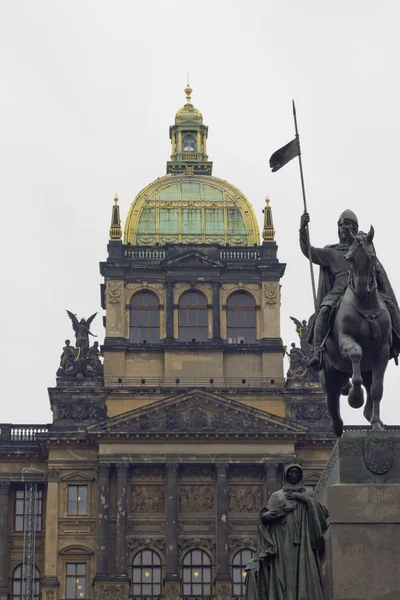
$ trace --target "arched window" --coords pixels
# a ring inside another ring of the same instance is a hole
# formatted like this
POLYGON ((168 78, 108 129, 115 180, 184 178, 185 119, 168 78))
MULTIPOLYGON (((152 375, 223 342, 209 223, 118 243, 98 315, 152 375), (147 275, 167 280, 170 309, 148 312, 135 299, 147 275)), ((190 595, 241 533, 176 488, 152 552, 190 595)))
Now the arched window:
POLYGON ((133 593, 134 596, 139 596, 156 597, 161 595, 161 579, 162 573, 161 560, 158 554, 154 551, 150 549, 145 549, 140 551, 134 556, 133 563, 132 577, 133 593))
POLYGON ((197 151, 196 137, 192 134, 187 134, 183 135, 182 145, 182 149, 184 153, 193 153, 197 151))
POLYGON ((245 585, 244 585, 246 574, 244 570, 246 566, 253 556, 254 555, 254 551, 250 549, 241 549, 234 555, 232 563, 232 574, 233 594, 234 598, 244 597, 245 593, 245 585))
POLYGON ((187 291, 180 297, 179 306, 179 340, 184 341, 207 341, 207 302, 205 296, 201 293, 197 291, 187 291))
POLYGON ((142 343, 146 341, 148 343, 155 343, 159 341, 159 302, 157 297, 154 293, 147 291, 140 291, 132 296, 131 303, 130 334, 130 340, 135 343, 142 343))
POLYGON ((253 297, 246 292, 239 291, 230 295, 227 301, 227 337, 229 343, 255 343, 256 339, 255 316, 255 303, 253 297))
MULTIPOLYGON (((25 597, 24 594, 23 567, 22 563, 14 569, 12 577, 12 600, 21 600, 25 597)), ((39 600, 40 592, 40 573, 38 569, 34 567, 33 595, 33 600, 39 600)))
POLYGON ((211 596, 211 576, 212 572, 211 567, 211 561, 209 556, 205 551, 198 549, 189 551, 184 557, 183 562, 183 596, 211 596))

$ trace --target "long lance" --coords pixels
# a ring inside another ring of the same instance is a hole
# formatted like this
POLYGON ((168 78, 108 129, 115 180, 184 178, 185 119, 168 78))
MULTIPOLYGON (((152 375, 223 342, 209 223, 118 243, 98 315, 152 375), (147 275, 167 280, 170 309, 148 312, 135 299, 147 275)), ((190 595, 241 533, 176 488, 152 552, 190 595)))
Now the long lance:
MULTIPOLYGON (((305 188, 303 172, 301 155, 300 142, 298 130, 296 111, 295 104, 294 100, 292 100, 294 121, 296 138, 298 142, 299 153, 298 154, 299 165, 301 182, 303 199, 304 208, 304 212, 308 212, 307 207, 305 188)), ((312 254, 310 238, 309 230, 309 226, 307 223, 306 231, 307 235, 308 249, 308 255, 310 268, 311 280, 314 303, 315 311, 317 310, 317 301, 315 281, 312 259, 312 254)))

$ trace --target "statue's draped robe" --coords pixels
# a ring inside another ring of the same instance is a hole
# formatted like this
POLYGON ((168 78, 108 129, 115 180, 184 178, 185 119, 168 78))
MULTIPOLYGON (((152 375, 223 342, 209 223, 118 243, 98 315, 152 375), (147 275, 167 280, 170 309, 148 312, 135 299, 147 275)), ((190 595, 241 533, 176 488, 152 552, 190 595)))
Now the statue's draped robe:
POLYGON ((245 600, 328 600, 323 584, 320 560, 318 550, 323 542, 323 534, 327 527, 327 510, 312 497, 307 504, 300 501, 286 498, 284 488, 272 494, 267 507, 261 510, 258 522, 258 537, 256 554, 247 566, 246 587, 245 600), (267 523, 263 523, 262 516, 267 510, 271 520, 267 523))

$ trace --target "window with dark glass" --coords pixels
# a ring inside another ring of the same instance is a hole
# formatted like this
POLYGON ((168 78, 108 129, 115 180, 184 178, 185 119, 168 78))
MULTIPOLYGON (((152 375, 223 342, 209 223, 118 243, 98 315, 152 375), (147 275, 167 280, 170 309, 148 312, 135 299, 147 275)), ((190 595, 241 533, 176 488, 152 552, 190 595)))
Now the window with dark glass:
POLYGON ((86 485, 68 485, 68 515, 87 515, 87 496, 88 494, 86 485))
POLYGON ((250 549, 242 549, 235 554, 233 558, 232 571, 232 576, 233 594, 234 598, 239 598, 244 597, 245 593, 245 581, 246 573, 244 569, 253 556, 254 555, 254 551, 250 549))
POLYGON ((190 551, 184 556, 182 568, 183 568, 183 596, 211 596, 211 577, 212 573, 211 566, 211 561, 209 555, 204 551, 199 549, 190 551))
MULTIPOLYGON (((24 593, 23 570, 23 565, 18 565, 14 570, 12 576, 12 589, 11 594, 12 600, 23 600, 25 597, 24 593)), ((40 594, 40 573, 38 569, 34 566, 33 592, 33 600, 39 600, 40 594)))
POLYGON ((207 341, 207 302, 205 297, 202 293, 195 291, 184 292, 180 298, 179 305, 179 340, 184 341, 207 341))
POLYGON ((196 137, 192 134, 186 134, 183 136, 182 143, 182 148, 184 153, 188 153, 187 152, 191 153, 196 152, 196 137))
MULTIPOLYGON (((27 486, 23 488, 15 490, 15 494, 14 527, 15 531, 24 531, 25 516, 29 508, 28 505, 28 501, 27 486)), ((35 513, 35 531, 41 531, 42 527, 43 494, 43 490, 36 490, 36 497, 34 509, 35 513)))
POLYGON ((130 331, 130 340, 135 343, 154 343, 158 342, 160 338, 159 331, 159 302, 157 297, 154 293, 146 291, 142 291, 133 295, 131 302, 130 331))
POLYGON ((66 599, 71 600, 86 599, 86 563, 66 563, 66 599))
POLYGON ((227 301, 227 337, 229 343, 255 343, 256 339, 255 314, 255 303, 253 297, 248 293, 239 291, 230 295, 227 301))
POLYGON ((146 549, 139 552, 134 556, 132 574, 133 596, 158 597, 161 595, 161 580, 162 574, 161 561, 159 556, 154 550, 146 549))

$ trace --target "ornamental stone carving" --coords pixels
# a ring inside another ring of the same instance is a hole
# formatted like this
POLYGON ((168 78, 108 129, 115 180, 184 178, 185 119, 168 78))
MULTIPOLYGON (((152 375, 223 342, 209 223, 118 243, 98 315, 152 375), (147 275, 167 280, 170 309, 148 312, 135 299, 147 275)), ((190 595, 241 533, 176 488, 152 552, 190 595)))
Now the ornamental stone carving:
POLYGON ((154 547, 161 551, 164 555, 166 552, 166 540, 159 538, 139 538, 135 537, 128 540, 128 552, 134 552, 137 548, 144 547, 154 547))
POLYGON ((263 507, 263 486, 261 485, 250 486, 230 485, 228 493, 228 502, 229 510, 232 512, 246 513, 257 512, 263 507))
POLYGON ((121 302, 124 283, 123 281, 107 281, 107 301, 112 304, 118 304, 121 302))
POLYGON ((130 472, 130 479, 133 480, 137 479, 141 480, 156 479, 165 479, 165 472, 164 467, 160 466, 154 466, 150 467, 144 466, 133 466, 130 472))
POLYGON ((128 592, 127 586, 123 584, 111 583, 102 583, 97 587, 96 592, 96 600, 122 600, 125 598, 127 598, 128 592))
POLYGON ((214 479, 215 475, 215 471, 213 468, 204 466, 189 465, 181 468, 181 473, 180 475, 181 479, 190 479, 201 480, 214 479))
POLYGON ((241 536, 243 537, 230 537, 229 540, 229 550, 241 549, 244 548, 255 548, 256 546, 256 539, 254 538, 247 537, 241 536))
POLYGON ((107 408, 105 404, 100 405, 94 402, 85 402, 81 400, 77 400, 76 402, 57 406, 55 413, 55 421, 60 421, 65 420, 78 422, 83 421, 90 421, 99 422, 105 420, 107 416, 107 408))
POLYGON ((214 510, 214 492, 210 486, 181 486, 179 493, 179 505, 181 513, 185 513, 208 512, 214 510))
POLYGON ((184 538, 179 540, 178 546, 180 551, 184 551, 188 548, 197 548, 201 547, 206 548, 213 551, 215 550, 215 543, 212 539, 208 538, 195 538, 192 537, 188 538, 184 538))
POLYGON ((371 472, 378 475, 382 475, 388 472, 392 468, 394 461, 394 445, 392 440, 382 437, 371 437, 363 439, 363 452, 365 465, 371 472))
POLYGON ((324 403, 308 402, 310 403, 293 403, 289 405, 288 409, 289 415, 293 418, 301 420, 310 421, 314 422, 323 420, 326 421, 331 421, 327 409, 326 404, 324 403))
POLYGON ((43 591, 44 591, 44 594, 45 600, 55 600, 56 596, 56 588, 49 588, 45 587, 43 591))
POLYGON ((280 286, 279 282, 272 282, 268 281, 264 283, 264 300, 266 307, 272 307, 280 304, 280 286))
POLYGON ((165 509, 165 494, 164 487, 160 486, 154 486, 151 485, 147 486, 135 486, 131 487, 130 504, 130 513, 162 513, 165 509))

